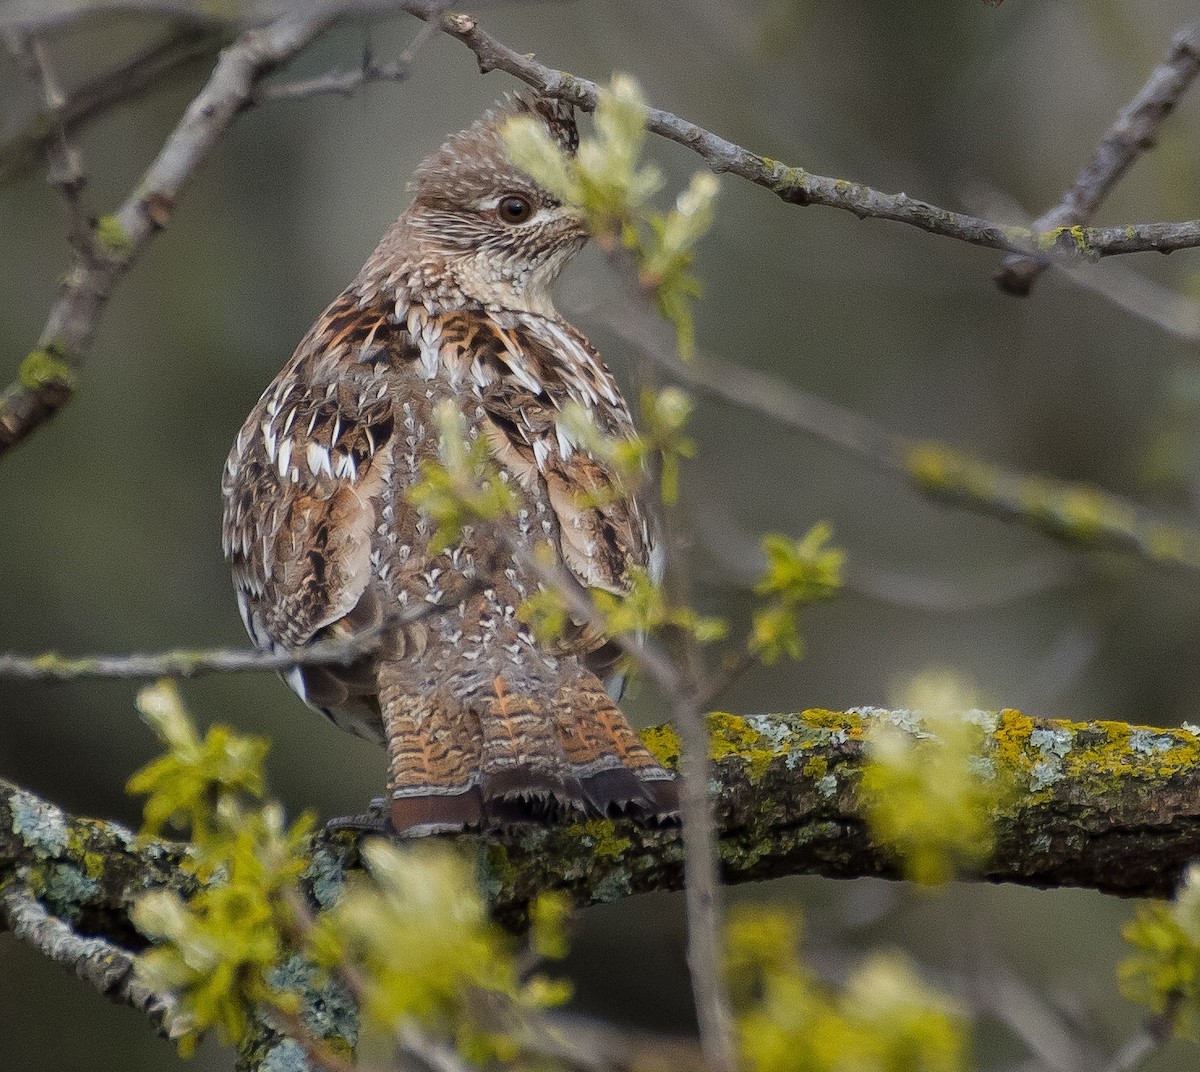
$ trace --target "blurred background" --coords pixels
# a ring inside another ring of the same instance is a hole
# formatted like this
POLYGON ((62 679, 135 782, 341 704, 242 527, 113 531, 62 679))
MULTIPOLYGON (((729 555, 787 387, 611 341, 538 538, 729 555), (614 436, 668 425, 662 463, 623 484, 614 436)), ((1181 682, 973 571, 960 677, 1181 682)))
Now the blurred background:
MULTIPOLYGON (((409 81, 360 94, 265 105, 246 112, 191 182, 168 229, 118 287, 70 407, 0 463, 0 650, 126 651, 245 644, 219 545, 220 467, 244 416, 322 307, 348 282, 406 201, 405 182, 419 159, 516 83, 501 73, 480 77, 469 51, 445 38, 422 48, 409 81)), ((605 82, 614 69, 634 73, 651 101, 762 153, 814 171, 1017 222, 1052 205, 1195 8, 1182 0, 1013 0, 996 9, 972 1, 718 0, 518 2, 474 8, 491 33, 552 65, 605 82)), ((1003 296, 991 282, 996 253, 827 209, 790 207, 755 186, 725 178, 715 227, 698 250, 697 344, 704 353, 762 370, 910 436, 935 437, 1011 468, 1086 481, 1195 522, 1200 490, 1200 368, 1196 346, 1059 275, 1044 277, 1027 300, 1003 296)), ((1170 725, 1200 720, 1199 577, 1116 555, 1078 553, 1021 528, 936 505, 825 443, 699 395, 693 430, 701 449, 684 482, 699 602, 744 624, 759 533, 802 533, 824 518, 849 556, 851 586, 837 602, 808 613, 806 660, 752 673, 720 700, 734 712, 895 703, 918 674, 949 671, 986 706, 1021 706, 1028 714, 1170 725)), ((983 1006, 974 1039, 980 1069, 1070 1068, 1073 1057, 1033 1064, 1012 1020, 1053 1050, 1067 1024, 1104 1056, 1136 1031, 1140 1015, 1118 997, 1113 971, 1131 905, 1089 893, 959 885, 934 896, 887 883, 792 879, 730 894, 803 907, 815 966, 834 978, 876 946, 906 948, 935 982, 983 1006)), ((133 709, 133 682, 24 687, 0 682, 0 773, 78 812, 138 823, 139 809, 122 785, 156 748, 133 709)), ((5 1068, 158 1070, 183 1066, 142 1021, 0 934, 0 1062, 5 1068)), ((354 812, 383 787, 383 754, 312 715, 274 676, 207 676, 183 687, 194 715, 272 737, 272 788, 293 813, 311 807, 323 817, 354 812)), ((691 1030, 680 897, 660 894, 584 912, 569 963, 579 1011, 676 1033, 691 1030)), ((37 169, 0 185, 0 380, 33 348, 69 255, 63 206, 37 169)), ((90 206, 107 213, 125 196, 210 70, 204 59, 82 134, 90 206)), ((1196 89, 1103 209, 1098 223, 1194 218, 1200 193, 1200 89, 1196 89)), ((629 386, 635 360, 610 327, 621 289, 592 250, 563 279, 559 302, 629 386)), ((51 41, 59 74, 69 87, 162 30, 155 19, 111 12, 51 41)), ((401 53, 420 25, 404 15, 345 27, 302 55, 290 75, 357 66, 366 45, 383 61, 401 53)), ((1195 253, 1123 258, 1090 270, 1103 291, 1125 286, 1131 273, 1186 300, 1200 292, 1195 253)), ((10 63, 0 56, 0 136, 19 130, 39 102, 10 63)), ((654 139, 648 149, 677 190, 700 163, 678 146, 654 139)), ((1195 1051, 1173 1043, 1143 1066, 1154 1071, 1195 1067, 1195 1051)), ((644 687, 626 705, 640 726, 663 719, 662 704, 644 687)), ((208 1044, 188 1068, 232 1069, 233 1056, 208 1044)))

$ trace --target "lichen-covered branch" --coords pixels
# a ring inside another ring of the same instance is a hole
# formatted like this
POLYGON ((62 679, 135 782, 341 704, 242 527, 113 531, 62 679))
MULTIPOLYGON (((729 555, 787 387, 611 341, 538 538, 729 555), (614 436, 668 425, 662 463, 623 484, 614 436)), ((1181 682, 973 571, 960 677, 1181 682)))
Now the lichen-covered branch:
MULTIPOLYGON (((1013 710, 969 715, 985 730, 985 767, 1017 788, 996 819, 996 852, 977 879, 1045 887, 1084 887, 1122 896, 1165 897, 1172 893, 1183 867, 1200 854, 1200 733, 1194 728, 1160 729, 1115 722, 1078 723, 1029 717, 1013 710)), ((805 873, 836 877, 899 877, 898 861, 871 843, 859 794, 866 733, 880 720, 911 734, 929 733, 913 712, 858 709, 842 712, 811 710, 792 715, 709 715, 720 854, 724 881, 734 883, 805 873)), ((166 1033, 172 1029, 170 1002, 139 987, 129 970, 131 954, 145 945, 128 918, 131 903, 146 890, 167 887, 186 897, 198 887, 186 845, 134 836, 115 823, 75 817, 11 784, 0 780, 0 923, 107 994, 142 1009, 166 1033)), ((684 852, 678 831, 610 819, 458 838, 479 856, 482 880, 499 919, 520 926, 535 894, 563 889, 581 906, 682 886, 684 852)), ((352 1001, 298 957, 284 966, 288 988, 312 995, 309 1030, 342 1053, 354 1046, 358 1020, 352 1001)), ((348 871, 358 866, 358 834, 343 829, 317 837, 305 881, 315 906, 336 902, 348 871)), ((239 1068, 253 1069, 270 1060, 298 1061, 304 1047, 264 1022, 241 1054, 239 1068)), ((679 741, 669 725, 645 732, 647 743, 667 765, 678 761, 679 741)))
MULTIPOLYGON (((1200 737, 1193 728, 1157 729, 1116 722, 1073 723, 1008 712, 976 715, 986 730, 988 761, 1019 788, 1017 799, 996 820, 996 848, 991 864, 976 878, 1041 887, 1084 887, 1122 896, 1170 897, 1184 866, 1200 853, 1200 737)), ((871 843, 857 791, 864 760, 863 737, 871 720, 884 719, 914 733, 921 729, 911 712, 866 709, 843 712, 812 710, 794 715, 710 715, 723 878, 729 884, 802 873, 844 878, 867 876, 898 878, 897 860, 871 843)), ((516 917, 539 889, 564 887, 581 905, 608 901, 642 891, 679 888, 683 855, 675 830, 652 830, 606 820, 531 832, 517 838, 487 841, 489 883, 499 912, 516 917)), ((676 757, 677 739, 668 726, 646 732, 647 742, 666 763, 676 757)))
POLYGON ((0 918, 16 938, 34 947, 53 962, 66 968, 110 998, 138 1009, 168 1038, 176 1038, 187 1031, 186 1018, 180 1013, 174 995, 154 993, 139 980, 134 971, 135 956, 127 950, 104 938, 82 935, 61 919, 49 913, 18 876, 0 890, 0 918))
MULTIPOLYGON (((987 760, 1017 784, 1019 795, 997 818, 997 852, 979 879, 1047 887, 1084 887, 1122 896, 1169 897, 1184 863, 1200 855, 1200 736, 1191 728, 1158 729, 1115 722, 1078 723, 1029 717, 1012 710, 974 715, 986 728, 987 760)), ((709 719, 724 881, 734 883, 805 873, 841 878, 898 875, 896 861, 870 843, 857 793, 865 732, 872 720, 885 720, 916 734, 921 723, 911 712, 858 709, 749 716, 714 714, 709 719)), ((0 781, 0 885, 18 881, 52 914, 85 932, 135 949, 140 942, 128 921, 128 905, 144 889, 167 887, 186 893, 195 887, 184 845, 135 837, 115 823, 74 817, 10 783, 0 781)), ((647 828, 625 821, 595 820, 461 838, 482 850, 487 890, 501 916, 517 918, 536 891, 561 888, 585 905, 681 885, 682 849, 676 827, 647 828)), ((357 865, 357 834, 342 830, 318 838, 308 881, 318 904, 335 900, 347 869, 357 865)), ((666 764, 678 760, 678 739, 670 726, 645 731, 644 739, 666 764)))
POLYGON ((128 908, 137 894, 151 888, 172 888, 185 895, 195 889, 195 881, 188 866, 188 851, 183 843, 138 838, 117 823, 71 816, 52 803, 6 781, 0 780, 0 888, 15 883, 30 892, 49 913, 77 929, 80 933, 103 937, 126 948, 139 949, 144 943, 129 921, 128 908))
MULTIPOLYGON (((1156 129, 1173 110, 1200 71, 1200 22, 1178 32, 1173 38, 1163 58, 1133 100, 1126 106, 1059 203, 1035 221, 1032 228, 1039 231, 1082 224, 1091 220, 1102 202, 1139 156, 1153 146, 1156 129)), ((1011 294, 1023 296, 1029 293, 1035 280, 1048 265, 1046 258, 1015 255, 1006 258, 995 278, 1001 289, 1011 294)))
POLYGON ((171 75, 192 62, 215 53, 225 34, 195 23, 187 23, 167 33, 163 38, 133 54, 114 67, 72 89, 58 108, 43 107, 18 129, 0 139, 0 186, 39 166, 46 150, 60 134, 71 137, 117 105, 135 99, 149 88, 162 84, 171 75))

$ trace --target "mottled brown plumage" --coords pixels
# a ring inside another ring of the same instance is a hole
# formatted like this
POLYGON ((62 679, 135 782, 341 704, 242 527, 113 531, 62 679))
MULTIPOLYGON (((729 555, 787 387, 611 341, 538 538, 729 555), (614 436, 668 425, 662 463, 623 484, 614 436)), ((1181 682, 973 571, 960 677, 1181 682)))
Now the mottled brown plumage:
POLYGON ((574 121, 565 105, 513 98, 451 138, 419 167, 412 186, 415 202, 390 229, 357 277, 320 317, 248 417, 230 454, 224 477, 224 539, 245 624, 257 646, 291 652, 329 636, 351 636, 384 623, 384 649, 349 668, 303 667, 287 676, 296 692, 342 727, 386 745, 389 759, 389 815, 393 830, 412 834, 575 812, 671 816, 677 808, 675 785, 626 724, 597 675, 611 669, 612 649, 594 629, 576 627, 545 651, 517 616, 517 607, 539 587, 523 553, 547 542, 584 588, 626 592, 632 567, 650 567, 653 548, 644 512, 607 464, 576 444, 561 419, 565 405, 582 405, 607 436, 633 436, 631 417, 610 373, 586 340, 553 310, 549 286, 587 238, 579 219, 508 161, 499 128, 513 114, 535 115, 568 152, 577 145, 574 121), (433 409, 447 398, 458 406, 470 441, 482 438, 521 503, 504 540, 487 525, 466 530, 458 544, 436 555, 430 550, 431 523, 405 496, 439 450, 433 409), (397 626, 396 612, 426 604, 431 613, 397 626))

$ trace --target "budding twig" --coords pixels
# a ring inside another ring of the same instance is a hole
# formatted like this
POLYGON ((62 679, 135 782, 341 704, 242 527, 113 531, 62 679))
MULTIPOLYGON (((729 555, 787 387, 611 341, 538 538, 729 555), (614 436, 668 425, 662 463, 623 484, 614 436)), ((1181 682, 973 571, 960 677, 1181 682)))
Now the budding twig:
MULTIPOLYGON (((1155 133, 1200 72, 1200 22, 1176 33, 1161 61, 1138 93, 1124 109, 1059 203, 1034 222, 1033 229, 1040 232, 1086 223, 1133 163, 1152 146, 1155 133)), ((1005 259, 995 279, 1003 291, 1019 296, 1028 294, 1035 280, 1050 265, 1046 258, 1016 255, 1005 259)))
MULTIPOLYGON (((889 194, 856 182, 813 174, 804 169, 768 159, 670 112, 651 107, 646 128, 699 154, 715 173, 731 173, 769 190, 790 204, 823 206, 852 212, 856 217, 888 220, 975 245, 1073 264, 1100 257, 1143 251, 1167 252, 1200 246, 1200 220, 1101 227, 1025 227, 1005 225, 933 205, 902 193, 889 194)), ((475 52, 481 71, 503 70, 546 95, 568 101, 587 111, 594 110, 598 97, 597 83, 541 64, 530 55, 520 54, 479 28, 474 16, 455 14, 443 16, 440 7, 426 0, 406 0, 400 5, 418 18, 439 20, 443 30, 475 52)))

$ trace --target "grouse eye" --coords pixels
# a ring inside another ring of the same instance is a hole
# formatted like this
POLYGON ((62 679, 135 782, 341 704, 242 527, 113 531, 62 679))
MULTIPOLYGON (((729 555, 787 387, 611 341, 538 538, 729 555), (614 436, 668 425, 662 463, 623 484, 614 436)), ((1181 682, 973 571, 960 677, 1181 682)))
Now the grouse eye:
POLYGON ((533 205, 529 199, 521 195, 511 194, 501 198, 497 207, 497 212, 501 220, 508 224, 520 224, 528 221, 533 214, 533 205))

